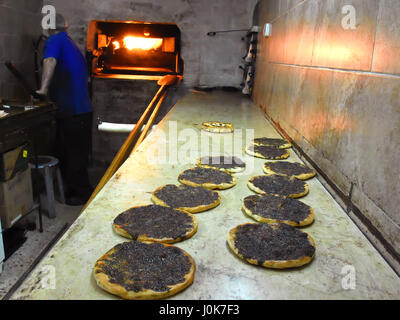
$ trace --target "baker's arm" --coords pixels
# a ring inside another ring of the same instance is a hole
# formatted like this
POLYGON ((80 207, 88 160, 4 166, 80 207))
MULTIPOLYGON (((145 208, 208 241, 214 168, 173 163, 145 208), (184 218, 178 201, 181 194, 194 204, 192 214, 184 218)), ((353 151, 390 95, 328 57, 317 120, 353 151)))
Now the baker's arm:
POLYGON ((36 92, 40 95, 47 96, 48 92, 52 77, 53 77, 57 61, 54 57, 50 57, 43 60, 43 68, 42 75, 41 88, 37 91, 36 92))

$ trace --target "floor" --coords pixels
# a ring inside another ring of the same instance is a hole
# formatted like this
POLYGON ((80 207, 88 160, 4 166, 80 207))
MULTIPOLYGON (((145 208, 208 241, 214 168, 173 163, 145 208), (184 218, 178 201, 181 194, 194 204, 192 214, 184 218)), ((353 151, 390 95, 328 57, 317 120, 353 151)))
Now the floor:
MULTIPOLYGON (((26 271, 30 269, 37 258, 46 248, 60 232, 62 229, 66 230, 64 225, 70 226, 76 219, 82 210, 82 206, 69 206, 56 202, 56 218, 52 219, 48 218, 45 212, 43 215, 43 233, 39 233, 39 222, 37 213, 33 213, 21 222, 22 225, 36 220, 37 230, 26 232, 27 241, 5 262, 3 271, 0 275, 0 301, 4 297, 19 279, 24 275, 26 271)), ((103 168, 89 169, 90 178, 92 185, 96 185, 105 169, 103 168)))
POLYGON ((27 239, 23 245, 5 262, 3 271, 0 275, 0 299, 2 299, 13 286, 24 274, 31 266, 34 261, 63 228, 66 224, 71 225, 75 220, 83 207, 77 206, 69 206, 61 204, 57 202, 56 207, 56 211, 57 217, 54 219, 49 219, 45 213, 43 216, 43 226, 44 232, 40 234, 37 214, 33 212, 29 219, 31 221, 36 219, 37 226, 37 230, 26 232, 26 237, 27 239))

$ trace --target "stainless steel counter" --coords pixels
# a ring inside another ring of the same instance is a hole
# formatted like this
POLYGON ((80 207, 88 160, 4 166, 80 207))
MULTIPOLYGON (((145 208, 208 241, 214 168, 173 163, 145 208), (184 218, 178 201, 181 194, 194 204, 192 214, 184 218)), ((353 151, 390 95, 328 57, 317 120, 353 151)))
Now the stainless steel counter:
MULTIPOLYGON (((279 137, 278 133, 265 119, 262 111, 248 99, 236 93, 216 92, 207 93, 194 91, 182 99, 144 142, 133 156, 128 159, 80 217, 47 255, 13 296, 12 299, 115 299, 115 297, 98 288, 92 275, 93 267, 97 259, 115 245, 126 240, 112 231, 112 221, 121 212, 133 206, 149 204, 152 191, 165 184, 176 183, 179 173, 193 166, 198 156, 223 152, 240 156, 247 164, 247 171, 236 175, 239 184, 230 190, 221 191, 222 203, 215 209, 197 214, 199 229, 193 237, 176 245, 191 254, 197 265, 194 283, 184 291, 171 299, 388 299, 400 299, 400 280, 394 272, 316 178, 308 181, 310 194, 300 199, 314 208, 316 220, 312 226, 303 229, 314 238, 317 248, 315 258, 311 264, 300 269, 286 270, 271 270, 248 264, 234 256, 228 247, 226 241, 229 230, 239 224, 253 221, 241 212, 243 198, 253 193, 247 188, 247 182, 250 177, 263 174, 262 167, 264 161, 244 154, 243 149, 254 136, 279 137), (201 122, 214 120, 233 122, 236 133, 218 135, 201 132, 201 122)), ((292 150, 289 160, 300 160, 292 150)))

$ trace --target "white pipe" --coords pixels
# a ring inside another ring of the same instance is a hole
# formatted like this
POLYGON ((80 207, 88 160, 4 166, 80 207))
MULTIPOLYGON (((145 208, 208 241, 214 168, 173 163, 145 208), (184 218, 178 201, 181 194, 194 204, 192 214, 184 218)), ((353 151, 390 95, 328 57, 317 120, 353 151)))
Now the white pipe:
MULTIPOLYGON (((108 132, 125 133, 129 133, 135 128, 136 124, 124 124, 114 123, 104 122, 100 122, 98 125, 98 129, 99 131, 108 132)), ((153 129, 157 126, 155 125, 151 128, 153 129)), ((142 129, 143 131, 143 128, 146 126, 143 126, 142 129)))
POLYGON ((8 115, 8 113, 2 110, 0 110, 0 118, 4 117, 8 115))

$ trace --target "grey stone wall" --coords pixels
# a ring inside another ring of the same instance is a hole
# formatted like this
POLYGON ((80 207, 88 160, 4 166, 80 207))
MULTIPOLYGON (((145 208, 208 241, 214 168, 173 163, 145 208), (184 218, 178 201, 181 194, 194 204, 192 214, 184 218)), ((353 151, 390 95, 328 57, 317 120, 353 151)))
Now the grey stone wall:
POLYGON ((37 40, 41 33, 41 11, 43 0, 0 0, 0 97, 7 99, 11 99, 15 98, 22 99, 29 99, 29 96, 6 68, 3 63, 7 60, 12 60, 20 71, 24 73, 32 86, 36 85, 34 78, 34 51, 32 41, 37 40))
MULTIPOLYGON (((308 0, 262 0, 259 9, 259 24, 272 23, 272 36, 268 38, 260 36, 254 94, 254 99, 263 109, 268 117, 278 124, 323 170, 345 195, 351 194, 351 199, 380 235, 376 238, 370 233, 371 239, 379 248, 393 250, 386 257, 399 269, 398 259, 400 252, 400 215, 399 206, 400 184, 400 153, 397 147, 400 143, 400 63, 398 58, 400 51, 400 2, 396 0, 354 0, 350 1, 334 0, 330 1, 308 0), (356 14, 355 29, 344 29, 342 22, 346 15, 342 13, 343 5, 353 4, 356 14), (379 236, 385 240, 379 242, 379 236)), ((356 221, 366 220, 354 215, 356 221)), ((367 233, 373 229, 363 228, 367 233)))

